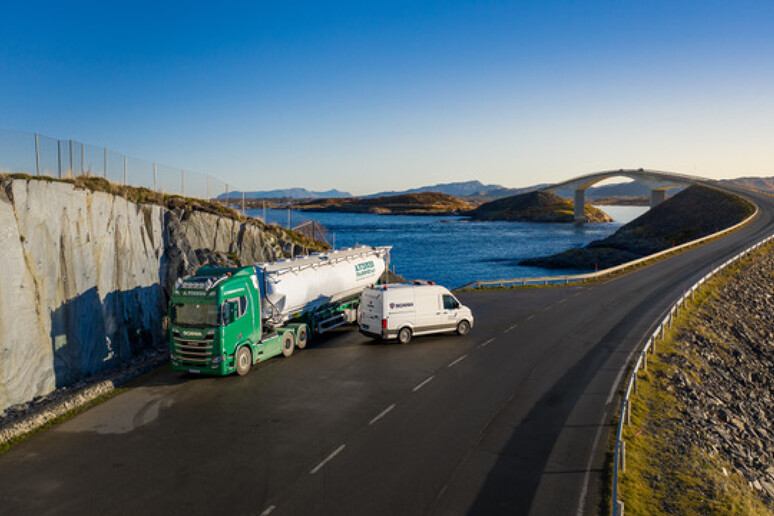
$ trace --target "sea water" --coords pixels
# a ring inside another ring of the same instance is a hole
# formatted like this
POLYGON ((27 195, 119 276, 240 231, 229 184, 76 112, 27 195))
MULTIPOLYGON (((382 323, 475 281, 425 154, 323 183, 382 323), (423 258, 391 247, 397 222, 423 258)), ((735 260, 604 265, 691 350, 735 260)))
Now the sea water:
MULTIPOLYGON (((553 254, 575 247, 581 247, 592 241, 604 238, 614 232, 622 225, 647 211, 647 207, 619 206, 604 206, 600 208, 614 218, 615 222, 593 224, 508 222, 504 221, 474 222, 460 216, 416 216, 337 213, 290 212, 291 227, 310 219, 320 222, 328 229, 327 240, 338 248, 361 244, 377 246, 392 246, 391 263, 397 273, 409 279, 425 279, 453 288, 478 280, 487 280, 571 274, 588 271, 574 270, 552 270, 518 265, 524 259, 553 254)), ((265 211, 267 220, 287 227, 288 210, 270 210, 265 211)), ((249 216, 263 218, 263 210, 246 210, 249 216)))

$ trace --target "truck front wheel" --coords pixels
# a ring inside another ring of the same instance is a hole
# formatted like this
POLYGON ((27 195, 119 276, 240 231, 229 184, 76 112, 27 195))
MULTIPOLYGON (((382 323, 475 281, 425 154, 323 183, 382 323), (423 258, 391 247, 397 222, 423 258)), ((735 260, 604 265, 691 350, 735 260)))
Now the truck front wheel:
POLYGON ((470 324, 467 320, 463 320, 458 323, 457 330, 456 330, 458 334, 463 336, 468 334, 470 330, 470 324))
POLYGON ((252 365, 252 355, 250 350, 248 346, 242 346, 238 351, 236 357, 236 371, 239 376, 243 376, 247 374, 250 370, 252 365))
POLYGON ((293 353, 295 345, 295 340, 294 335, 292 331, 288 331, 284 333, 282 340, 282 354, 286 357, 290 357, 293 353))
POLYGON ((398 332, 397 339, 399 343, 404 344, 406 344, 411 341, 412 333, 410 329, 411 328, 405 327, 398 332))

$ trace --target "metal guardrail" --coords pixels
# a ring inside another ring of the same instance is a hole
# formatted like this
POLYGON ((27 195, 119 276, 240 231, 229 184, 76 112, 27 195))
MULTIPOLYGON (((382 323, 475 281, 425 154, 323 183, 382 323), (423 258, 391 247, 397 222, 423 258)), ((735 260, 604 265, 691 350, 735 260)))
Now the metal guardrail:
POLYGON ((533 277, 524 277, 511 279, 491 280, 481 280, 472 282, 456 288, 453 290, 475 289, 485 287, 495 287, 541 285, 562 285, 610 276, 614 273, 642 264, 649 261, 702 243, 737 230, 753 220, 760 213, 756 205, 754 213, 742 221, 730 227, 720 231, 692 241, 616 266, 592 273, 573 275, 533 277))
POLYGON ((631 394, 636 392, 639 369, 647 370, 647 354, 654 354, 657 341, 663 339, 667 328, 671 328, 674 318, 685 305, 688 299, 693 297, 707 281, 719 272, 754 251, 774 240, 773 234, 739 253, 715 268, 700 279, 677 300, 669 309, 664 317, 646 341, 635 362, 627 382, 620 410, 614 451, 613 496, 612 516, 622 516, 624 511, 624 502, 618 497, 619 471, 625 471, 625 442, 622 435, 624 424, 630 424, 631 410, 631 394))

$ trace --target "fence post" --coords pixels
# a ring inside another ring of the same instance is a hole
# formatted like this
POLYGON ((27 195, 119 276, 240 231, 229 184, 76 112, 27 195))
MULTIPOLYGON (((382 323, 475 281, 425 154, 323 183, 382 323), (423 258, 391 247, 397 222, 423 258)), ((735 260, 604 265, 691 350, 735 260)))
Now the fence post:
POLYGON ((103 174, 105 179, 107 179, 108 163, 108 150, 106 146, 104 149, 104 163, 103 174))
POLYGON ((124 159, 124 172, 123 183, 125 187, 127 184, 127 176, 128 162, 128 158, 125 154, 124 159))
POLYGON ((69 178, 73 178, 73 140, 69 140, 69 169, 68 176, 69 178))
POLYGON ((57 140, 58 144, 58 178, 61 179, 62 177, 62 173, 61 152, 61 140, 57 140))
POLYGON ((40 174, 40 164, 39 143, 39 137, 38 133, 35 133, 35 143, 36 165, 36 172, 39 177, 40 174))
POLYGON ((153 164, 154 180, 154 191, 158 191, 157 182, 157 164, 154 160, 153 164))

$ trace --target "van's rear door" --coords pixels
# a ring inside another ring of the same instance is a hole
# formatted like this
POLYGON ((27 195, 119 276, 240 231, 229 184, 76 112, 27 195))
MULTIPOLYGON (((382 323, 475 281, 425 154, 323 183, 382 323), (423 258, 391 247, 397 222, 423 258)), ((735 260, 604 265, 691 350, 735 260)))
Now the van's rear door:
POLYGON ((374 288, 366 288, 361 295, 360 308, 360 318, 359 323, 360 329, 371 333, 380 334, 382 329, 381 325, 383 317, 383 295, 384 291, 378 290, 374 288))

